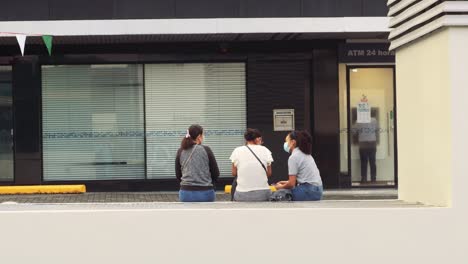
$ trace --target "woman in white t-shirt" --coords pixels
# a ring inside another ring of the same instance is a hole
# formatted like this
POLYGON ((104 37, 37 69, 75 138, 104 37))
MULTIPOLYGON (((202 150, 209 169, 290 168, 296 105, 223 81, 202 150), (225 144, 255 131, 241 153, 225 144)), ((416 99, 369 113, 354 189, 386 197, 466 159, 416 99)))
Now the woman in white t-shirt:
POLYGON ((262 146, 262 134, 256 129, 247 129, 244 135, 247 145, 236 148, 233 152, 230 158, 232 165, 232 175, 237 178, 237 185, 235 189, 233 199, 236 201, 268 201, 270 197, 271 193, 270 187, 268 183, 268 179, 272 174, 271 165, 273 161, 272 154, 266 147, 262 146))

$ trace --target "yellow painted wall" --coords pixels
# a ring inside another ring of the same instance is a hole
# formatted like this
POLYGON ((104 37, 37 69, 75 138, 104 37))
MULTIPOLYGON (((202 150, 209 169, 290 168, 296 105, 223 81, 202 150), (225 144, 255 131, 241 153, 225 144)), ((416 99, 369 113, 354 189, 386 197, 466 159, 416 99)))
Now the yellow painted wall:
POLYGON ((452 201, 451 190, 452 161, 451 92, 449 47, 449 29, 444 29, 427 36, 398 50, 396 54, 397 106, 397 121, 399 181, 399 198, 406 201, 419 202, 432 205, 451 206, 452 201))

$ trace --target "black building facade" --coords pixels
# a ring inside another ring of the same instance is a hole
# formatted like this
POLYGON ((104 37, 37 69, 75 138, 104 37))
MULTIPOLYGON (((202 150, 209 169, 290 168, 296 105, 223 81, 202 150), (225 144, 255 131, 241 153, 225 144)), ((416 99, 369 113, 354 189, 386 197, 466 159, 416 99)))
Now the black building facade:
POLYGON ((209 0, 191 1, 183 0, 133 1, 119 0, 97 1, 32 1, 23 0, 9 3, 0 12, 0 89, 2 116, 2 185, 19 185, 85 183, 89 190, 176 190, 178 186, 173 173, 175 152, 186 129, 193 121, 206 127, 207 144, 212 146, 222 171, 219 188, 231 181, 229 155, 235 146, 243 145, 242 132, 247 126, 263 131, 265 144, 273 153, 273 182, 287 178, 287 154, 281 149, 287 131, 275 131, 273 111, 284 109, 294 111, 294 129, 309 130, 313 136, 313 153, 326 188, 345 188, 358 185, 360 170, 358 145, 349 130, 356 121, 354 105, 365 95, 371 98, 372 109, 383 126, 377 151, 378 181, 368 186, 393 186, 397 185, 395 143, 396 115, 394 92, 393 56, 388 50, 386 29, 375 29, 369 23, 387 17, 386 1, 356 0, 323 1, 319 0, 236 0, 209 0), (53 51, 50 57, 41 41, 40 34, 53 35, 53 51), (18 33, 28 35, 23 57, 14 36, 18 33), (340 23, 353 28, 347 31, 332 26, 340 23), (242 26, 262 29, 242 32, 242 26), (216 21, 216 33, 209 29, 212 21, 216 21), (207 24, 206 32, 196 26, 207 24), (24 5, 37 12, 26 12, 24 5), (166 25, 154 30, 153 25, 166 25))

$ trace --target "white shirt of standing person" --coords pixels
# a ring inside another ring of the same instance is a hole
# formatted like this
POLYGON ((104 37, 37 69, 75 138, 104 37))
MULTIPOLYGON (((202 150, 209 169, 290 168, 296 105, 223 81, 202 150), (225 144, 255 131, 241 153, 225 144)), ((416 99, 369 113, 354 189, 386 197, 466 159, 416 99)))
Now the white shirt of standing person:
MULTIPOLYGON (((231 155, 230 160, 237 168, 237 186, 236 191, 245 192, 269 189, 268 178, 264 169, 249 149, 245 146, 242 146, 235 149, 231 155)), ((247 146, 254 152, 264 165, 266 169, 273 161, 271 152, 265 147, 261 145, 249 145, 247 146)))

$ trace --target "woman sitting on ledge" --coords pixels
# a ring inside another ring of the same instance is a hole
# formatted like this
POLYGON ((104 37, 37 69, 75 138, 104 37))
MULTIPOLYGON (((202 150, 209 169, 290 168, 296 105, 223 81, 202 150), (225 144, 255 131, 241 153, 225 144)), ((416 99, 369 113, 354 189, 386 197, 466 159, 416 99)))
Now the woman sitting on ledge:
POLYGON ((232 162, 232 175, 237 178, 233 184, 232 191, 234 195, 234 201, 254 202, 259 201, 268 201, 271 195, 271 191, 268 183, 268 179, 272 174, 271 164, 273 160, 271 152, 266 147, 262 146, 262 134, 256 129, 252 129, 248 128, 244 135, 247 145, 236 148, 233 152, 230 158, 232 162))
POLYGON ((215 195, 214 184, 219 176, 219 169, 214 154, 208 146, 201 145, 204 139, 203 128, 198 125, 192 125, 188 130, 186 136, 182 141, 181 146, 177 153, 175 164, 176 176, 180 183, 179 200, 182 202, 211 202, 215 201, 215 195))
POLYGON ((310 134, 306 131, 293 131, 287 135, 284 145, 284 150, 291 154, 288 160, 289 179, 286 181, 280 181, 275 185, 276 189, 291 189, 293 201, 314 201, 321 200, 323 192, 322 182, 319 171, 313 158, 311 155, 312 151, 312 139, 310 134))

